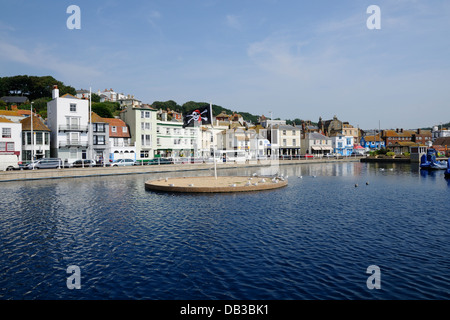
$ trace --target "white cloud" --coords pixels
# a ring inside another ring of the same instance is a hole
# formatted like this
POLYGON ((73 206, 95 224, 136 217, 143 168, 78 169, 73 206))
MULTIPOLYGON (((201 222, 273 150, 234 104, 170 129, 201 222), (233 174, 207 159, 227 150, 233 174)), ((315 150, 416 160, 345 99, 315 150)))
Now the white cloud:
POLYGON ((94 68, 93 67, 73 62, 68 62, 55 57, 51 54, 45 51, 42 46, 26 50, 15 45, 8 43, 5 41, 0 41, 0 56, 1 60, 27 65, 44 71, 49 70, 66 78, 72 80, 88 79, 98 77, 103 74, 94 68))

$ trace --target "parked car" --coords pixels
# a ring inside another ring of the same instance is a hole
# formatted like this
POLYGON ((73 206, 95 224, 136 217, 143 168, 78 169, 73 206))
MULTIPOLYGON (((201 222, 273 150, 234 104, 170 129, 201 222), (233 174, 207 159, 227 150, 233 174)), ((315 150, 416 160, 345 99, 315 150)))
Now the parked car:
POLYGON ((49 169, 54 168, 52 169, 64 167, 63 166, 63 164, 60 158, 42 158, 42 159, 36 160, 30 163, 25 167, 28 169, 49 169))
POLYGON ((12 154, 10 155, 0 155, 0 171, 9 171, 20 168, 18 158, 16 155, 12 154))
POLYGON ((72 167, 93 167, 97 165, 97 164, 95 160, 91 160, 85 159, 83 160, 77 160, 72 163, 72 167))
POLYGON ((135 160, 129 159, 117 159, 119 160, 115 160, 111 165, 112 166, 131 166, 135 165, 135 160))

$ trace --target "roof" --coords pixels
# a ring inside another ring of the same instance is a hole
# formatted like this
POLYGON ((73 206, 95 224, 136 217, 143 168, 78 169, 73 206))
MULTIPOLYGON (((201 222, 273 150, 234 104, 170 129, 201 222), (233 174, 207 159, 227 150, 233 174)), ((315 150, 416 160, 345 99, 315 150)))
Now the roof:
POLYGON ((79 99, 79 98, 68 93, 65 94, 59 98, 66 98, 79 99))
POLYGON ((14 123, 14 122, 2 116, 0 116, 0 123, 14 123))
POLYGON ((22 130, 25 131, 31 131, 31 118, 33 121, 33 131, 50 131, 50 130, 43 122, 41 118, 35 115, 31 116, 33 117, 29 117, 25 118, 20 121, 22 124, 22 130))
POLYGON ((117 128, 126 127, 128 128, 126 123, 122 120, 117 118, 102 118, 104 122, 109 124, 109 133, 110 137, 115 138, 130 138, 130 133, 128 129, 127 130, 124 134, 123 130, 116 130, 116 132, 112 132, 112 128, 113 126, 117 128))
POLYGON ((95 112, 91 112, 91 119, 92 123, 104 123, 105 121, 105 119, 101 117, 97 114, 95 112))
POLYGON ((403 132, 402 133, 400 129, 398 132, 395 130, 384 130, 383 135, 385 137, 410 137, 414 134, 416 134, 416 131, 408 130, 403 130, 403 132))
POLYGON ((449 146, 450 144, 450 137, 439 137, 441 138, 437 138, 434 142, 433 145, 449 146))
POLYGON ((10 116, 19 117, 23 117, 22 114, 21 114, 16 111, 4 110, 0 110, 0 116, 10 116))
POLYGON ((22 96, 4 96, 0 98, 0 100, 2 100, 7 103, 24 103, 29 100, 27 99, 29 98, 22 96))
POLYGON ((312 133, 308 133, 308 135, 309 139, 326 140, 330 140, 330 138, 319 133, 313 132, 312 133))

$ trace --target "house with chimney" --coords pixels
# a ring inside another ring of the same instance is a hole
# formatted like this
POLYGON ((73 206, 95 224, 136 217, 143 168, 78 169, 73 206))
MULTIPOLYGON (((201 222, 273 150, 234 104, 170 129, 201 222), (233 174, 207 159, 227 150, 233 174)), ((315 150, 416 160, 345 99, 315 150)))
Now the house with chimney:
POLYGON ((59 89, 55 85, 52 91, 52 100, 47 103, 47 127, 51 130, 50 139, 50 153, 51 157, 58 158, 68 163, 72 163, 76 160, 81 159, 88 159, 89 143, 89 137, 88 133, 89 127, 89 100, 85 99, 81 99, 69 94, 59 96, 59 89))

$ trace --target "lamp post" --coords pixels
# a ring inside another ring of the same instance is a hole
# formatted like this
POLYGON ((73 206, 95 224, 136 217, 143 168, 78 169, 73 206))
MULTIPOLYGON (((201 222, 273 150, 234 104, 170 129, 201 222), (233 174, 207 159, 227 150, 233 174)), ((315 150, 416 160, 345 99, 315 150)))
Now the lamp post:
MULTIPOLYGON (((30 112, 31 122, 31 141, 32 143, 31 158, 32 163, 34 160, 34 149, 35 149, 34 145, 34 140, 33 123, 33 102, 31 102, 31 108, 30 112)), ((34 165, 33 168, 32 166, 33 170, 34 170, 34 165)))

